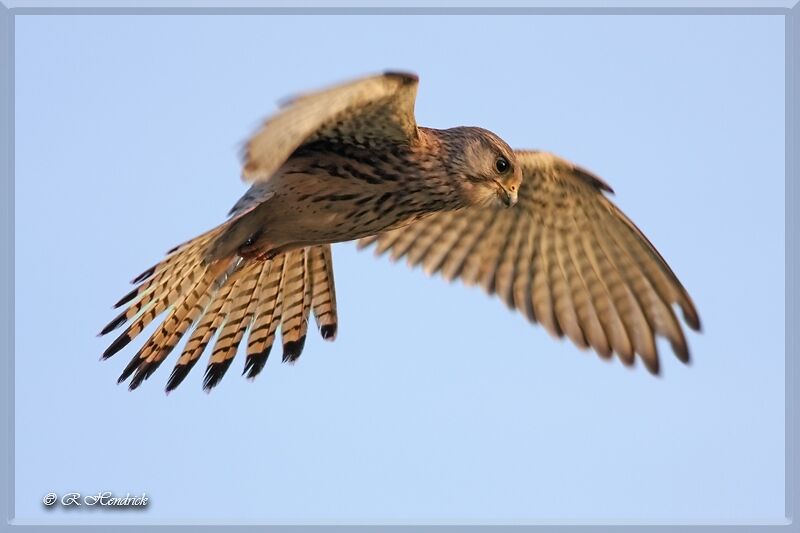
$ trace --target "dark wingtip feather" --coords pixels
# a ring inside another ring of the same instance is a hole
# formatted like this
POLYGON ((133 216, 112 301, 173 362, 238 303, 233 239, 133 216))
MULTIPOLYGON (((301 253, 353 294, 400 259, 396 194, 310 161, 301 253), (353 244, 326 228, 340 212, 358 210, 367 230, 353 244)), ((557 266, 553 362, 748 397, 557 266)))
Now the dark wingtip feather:
POLYGON ((575 174, 586 183, 595 188, 606 192, 613 195, 615 193, 612 187, 600 177, 593 173, 577 165, 572 165, 572 169, 575 174))
POLYGON ((114 308, 118 308, 128 303, 132 300, 137 296, 139 291, 139 287, 137 287, 124 296, 117 302, 114 304, 114 308))
POLYGON ((136 284, 141 282, 145 280, 153 275, 155 271, 156 265, 154 265, 137 276, 131 281, 132 284, 136 284))
POLYGON ((689 326, 693 330, 698 332, 702 332, 702 325, 699 316, 693 307, 681 307, 684 320, 689 326))
POLYGON ((100 332, 97 336, 103 336, 116 329, 126 322, 127 318, 125 312, 123 312, 105 326, 100 332))
POLYGON ((400 71, 386 70, 383 74, 384 76, 392 78, 397 78, 405 84, 409 84, 418 82, 420 78, 416 74, 409 72, 400 71))
POLYGON ((656 377, 660 377, 660 363, 658 357, 651 360, 642 358, 645 366, 651 375, 656 377))
POLYGON ((598 356, 602 359, 607 360, 612 358, 613 353, 612 349, 608 346, 597 346, 593 347, 598 356))
POLYGON ((296 341, 291 341, 284 343, 283 348, 283 353, 282 358, 283 362, 293 362, 297 360, 302 353, 306 337, 305 334, 296 341))
POLYGON ((106 359, 112 356, 118 352, 128 344, 129 344, 132 339, 129 335, 127 330, 116 339, 112 343, 103 353, 101 358, 106 359))
POLYGON ((680 361, 686 364, 690 364, 690 354, 687 346, 685 342, 671 342, 670 343, 673 351, 677 357, 680 361))
POLYGON ((220 381, 226 372, 234 358, 231 357, 220 363, 212 363, 207 366, 204 378, 203 389, 206 392, 210 392, 220 381))
POLYGON ((337 323, 332 323, 334 324, 329 324, 321 326, 320 331, 322 338, 325 340, 334 341, 337 333, 337 323))

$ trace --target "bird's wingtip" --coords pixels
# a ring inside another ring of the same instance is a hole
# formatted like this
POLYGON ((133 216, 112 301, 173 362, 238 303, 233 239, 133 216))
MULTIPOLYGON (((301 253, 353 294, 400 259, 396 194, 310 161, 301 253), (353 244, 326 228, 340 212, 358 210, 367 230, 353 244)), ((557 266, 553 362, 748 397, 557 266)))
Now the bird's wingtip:
POLYGON ((393 78, 397 78, 405 84, 416 83, 420 80, 417 74, 411 72, 403 71, 387 70, 382 73, 386 77, 393 78))

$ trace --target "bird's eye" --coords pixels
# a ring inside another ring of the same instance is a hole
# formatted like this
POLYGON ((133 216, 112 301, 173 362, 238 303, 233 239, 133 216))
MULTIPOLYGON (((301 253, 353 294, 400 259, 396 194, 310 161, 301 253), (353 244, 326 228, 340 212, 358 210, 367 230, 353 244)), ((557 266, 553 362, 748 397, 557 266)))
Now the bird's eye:
POLYGON ((498 157, 495 163, 495 167, 498 173, 504 173, 508 171, 510 167, 509 162, 503 157, 498 157))

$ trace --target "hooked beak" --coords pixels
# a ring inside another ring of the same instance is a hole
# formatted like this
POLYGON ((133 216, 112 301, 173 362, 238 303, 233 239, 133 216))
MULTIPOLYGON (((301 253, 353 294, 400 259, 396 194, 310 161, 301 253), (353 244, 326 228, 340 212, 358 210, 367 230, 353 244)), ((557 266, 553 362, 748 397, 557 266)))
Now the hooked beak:
POLYGON ((498 195, 503 204, 508 208, 513 206, 517 203, 518 197, 517 192, 515 191, 510 192, 506 189, 498 182, 495 180, 498 187, 498 195))

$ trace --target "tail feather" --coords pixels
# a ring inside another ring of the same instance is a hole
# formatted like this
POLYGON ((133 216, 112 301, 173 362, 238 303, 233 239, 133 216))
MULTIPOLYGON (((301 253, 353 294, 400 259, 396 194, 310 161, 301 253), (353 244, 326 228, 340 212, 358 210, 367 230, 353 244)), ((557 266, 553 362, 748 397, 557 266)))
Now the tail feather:
POLYGON ((323 339, 334 341, 337 331, 336 298, 334 284, 331 251, 330 247, 314 247, 309 250, 309 270, 312 289, 311 302, 314 317, 323 339))
POLYGON ((307 255, 304 250, 297 250, 288 253, 283 306, 283 313, 281 325, 283 348, 283 362, 293 362, 301 355, 304 346, 307 329, 308 318, 310 309, 311 291, 307 266, 307 255))
POLYGON ((134 320, 126 329, 103 354, 103 358, 107 358, 121 349, 144 330, 153 320, 170 306, 180 300, 205 272, 205 270, 200 261, 191 260, 186 264, 181 263, 173 274, 164 278, 162 282, 155 288, 147 291, 124 312, 116 318, 102 330, 101 334, 107 333, 131 319, 134 320))
MULTIPOLYGON (((195 303, 191 300, 213 297, 214 293, 213 286, 219 278, 221 268, 211 269, 205 273, 212 281, 203 293, 198 293, 194 288, 186 294, 183 300, 168 316, 157 330, 134 357, 118 379, 118 383, 124 381, 136 370, 137 374, 129 385, 130 390, 135 389, 152 373, 168 354, 171 349, 165 352, 159 341, 166 337, 179 339, 188 327, 183 325, 184 320, 177 319, 176 311, 181 312, 189 311, 190 316, 195 303), (180 330, 184 327, 184 331, 180 330)), ((178 340, 174 340, 177 345, 178 340)))
POLYGON ((169 392, 178 386, 197 362, 211 339, 225 318, 229 304, 228 297, 236 280, 229 280, 215 296, 196 326, 175 366, 167 384, 166 391, 169 392))
POLYGON ((129 388, 134 390, 157 369, 190 329, 194 328, 168 380, 167 392, 179 385, 199 359, 213 338, 217 335, 204 378, 204 389, 209 390, 217 385, 229 367, 245 334, 249 330, 245 373, 250 379, 261 372, 280 326, 284 347, 284 360, 294 361, 301 354, 306 334, 308 317, 312 310, 323 337, 330 340, 335 336, 337 318, 330 245, 325 245, 291 251, 268 260, 246 260, 236 257, 210 262, 206 260, 209 248, 227 226, 222 225, 171 250, 165 259, 136 278, 137 287, 118 302, 117 307, 128 306, 100 332, 104 335, 130 322, 103 354, 104 359, 120 351, 165 311, 167 315, 122 372, 119 382, 130 379, 129 388))
POLYGON ((221 234, 226 225, 221 225, 191 241, 182 244, 172 249, 164 260, 150 268, 135 278, 132 282, 139 285, 119 301, 114 307, 119 307, 127 303, 132 302, 130 309, 135 309, 136 302, 142 301, 148 295, 163 289, 165 283, 172 279, 179 278, 202 262, 209 243, 221 234), (179 270, 175 271, 177 263, 179 270))
POLYGON ((264 262, 248 265, 247 270, 242 276, 242 280, 237 283, 235 291, 229 298, 230 308, 228 315, 216 341, 210 357, 204 381, 204 389, 209 390, 217 385, 229 367, 235 355, 246 330, 250 325, 258 298, 256 289, 261 281, 262 273, 267 269, 264 262))
POLYGON ((202 273, 202 250, 206 243, 199 242, 196 249, 192 249, 179 264, 175 264, 175 258, 169 257, 163 263, 173 263, 166 267, 154 277, 147 280, 118 302, 117 307, 131 302, 128 308, 103 328, 100 335, 104 335, 133 319, 144 322, 141 327, 137 327, 135 321, 130 328, 134 336, 139 334, 153 318, 165 310, 168 305, 182 294, 186 286, 195 283, 195 277, 202 273))
POLYGON ((283 310, 283 280, 285 275, 286 255, 281 255, 273 259, 269 266, 269 270, 256 310, 256 315, 248 337, 247 357, 243 373, 250 379, 255 378, 261 371, 265 365, 273 344, 283 310))
POLYGON ((134 389, 158 367, 177 344, 205 307, 213 294, 209 289, 215 279, 214 272, 207 272, 190 291, 184 301, 173 309, 157 330, 149 339, 134 359, 138 361, 135 374, 129 388, 134 389))

